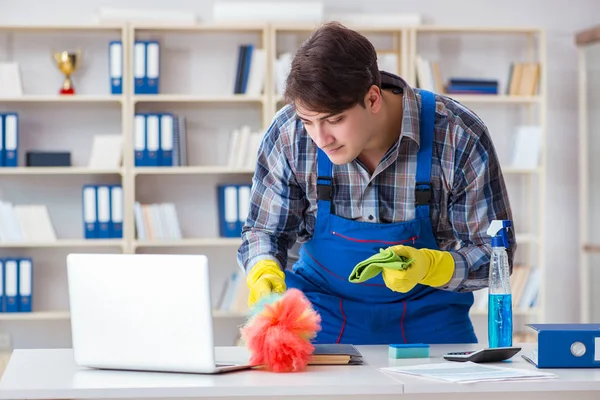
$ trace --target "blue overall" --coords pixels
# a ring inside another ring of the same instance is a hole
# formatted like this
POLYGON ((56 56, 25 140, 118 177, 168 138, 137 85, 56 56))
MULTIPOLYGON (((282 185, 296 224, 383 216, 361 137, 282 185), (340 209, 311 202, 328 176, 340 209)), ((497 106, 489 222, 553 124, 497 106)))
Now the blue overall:
POLYGON ((299 260, 286 273, 286 284, 288 288, 297 288, 304 292, 322 318, 322 329, 315 338, 315 343, 384 344, 397 343, 475 343, 477 340, 468 314, 473 302, 473 293, 461 293, 441 290, 419 284, 407 293, 395 292, 386 287, 381 275, 362 283, 349 283, 348 278, 355 265, 376 253, 382 248, 399 244, 409 245, 418 248, 438 249, 431 224, 429 203, 431 196, 430 173, 431 169, 435 114, 435 100, 432 93, 421 90, 422 100, 420 123, 420 146, 417 158, 415 220, 382 224, 345 219, 332 213, 332 164, 324 152, 318 150, 318 186, 317 215, 313 237, 301 247, 299 260))

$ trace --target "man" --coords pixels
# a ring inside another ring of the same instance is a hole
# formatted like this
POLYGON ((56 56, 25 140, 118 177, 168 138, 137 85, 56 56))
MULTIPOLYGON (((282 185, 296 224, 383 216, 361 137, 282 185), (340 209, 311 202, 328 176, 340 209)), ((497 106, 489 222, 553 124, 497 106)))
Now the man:
MULTIPOLYGON (((289 104, 277 113, 261 144, 252 188, 250 213, 242 232, 243 242, 238 252, 239 263, 247 273, 250 307, 265 294, 295 287, 304 292, 322 318, 322 329, 316 339, 317 343, 384 344, 389 343, 472 343, 477 341, 468 313, 473 301, 473 291, 487 286, 490 257, 489 238, 485 231, 493 219, 512 220, 507 193, 496 153, 485 125, 473 112, 449 98, 413 88, 397 76, 378 70, 375 48, 365 37, 337 23, 328 23, 316 31, 299 49, 292 63, 285 94, 289 104), (354 267, 384 265, 381 273, 370 279, 349 279, 354 267), (299 259, 291 269, 285 270, 289 250, 297 241, 302 243, 299 259), (412 263, 407 269, 386 267, 384 258, 403 256, 412 263)), ((509 249, 511 270, 515 245, 509 249)))

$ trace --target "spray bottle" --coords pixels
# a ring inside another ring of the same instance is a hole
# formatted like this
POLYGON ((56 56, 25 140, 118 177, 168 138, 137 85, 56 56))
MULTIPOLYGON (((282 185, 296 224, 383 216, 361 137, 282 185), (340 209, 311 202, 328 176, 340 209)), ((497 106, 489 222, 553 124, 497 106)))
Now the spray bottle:
POLYGON ((511 221, 507 220, 493 220, 486 233, 491 236, 491 257, 489 275, 488 323, 488 339, 490 348, 504 347, 508 347, 512 346, 513 325, 512 298, 510 286, 510 272, 509 268, 508 255, 506 250, 509 246, 508 237, 508 230, 512 225, 511 221))

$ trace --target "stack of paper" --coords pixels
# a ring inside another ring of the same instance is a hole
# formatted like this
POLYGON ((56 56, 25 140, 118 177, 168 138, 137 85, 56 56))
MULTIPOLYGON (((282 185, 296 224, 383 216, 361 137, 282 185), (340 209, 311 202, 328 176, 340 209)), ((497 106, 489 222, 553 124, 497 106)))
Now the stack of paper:
POLYGON ((495 381, 518 380, 557 378, 555 374, 533 370, 529 370, 483 365, 471 362, 447 362, 449 363, 426 364, 411 366, 385 367, 380 370, 389 372, 407 374, 459 383, 470 383, 488 381, 495 381))

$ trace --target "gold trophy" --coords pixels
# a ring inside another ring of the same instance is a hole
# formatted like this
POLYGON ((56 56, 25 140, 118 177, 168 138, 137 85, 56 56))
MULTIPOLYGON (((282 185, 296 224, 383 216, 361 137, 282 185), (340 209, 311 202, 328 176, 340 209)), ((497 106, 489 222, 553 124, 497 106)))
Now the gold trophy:
POLYGON ((71 76, 78 67, 81 59, 81 50, 77 50, 76 52, 70 52, 66 51, 60 52, 53 52, 53 57, 58 69, 66 76, 61 89, 60 92, 61 95, 71 95, 75 94, 75 90, 71 78, 71 76))

